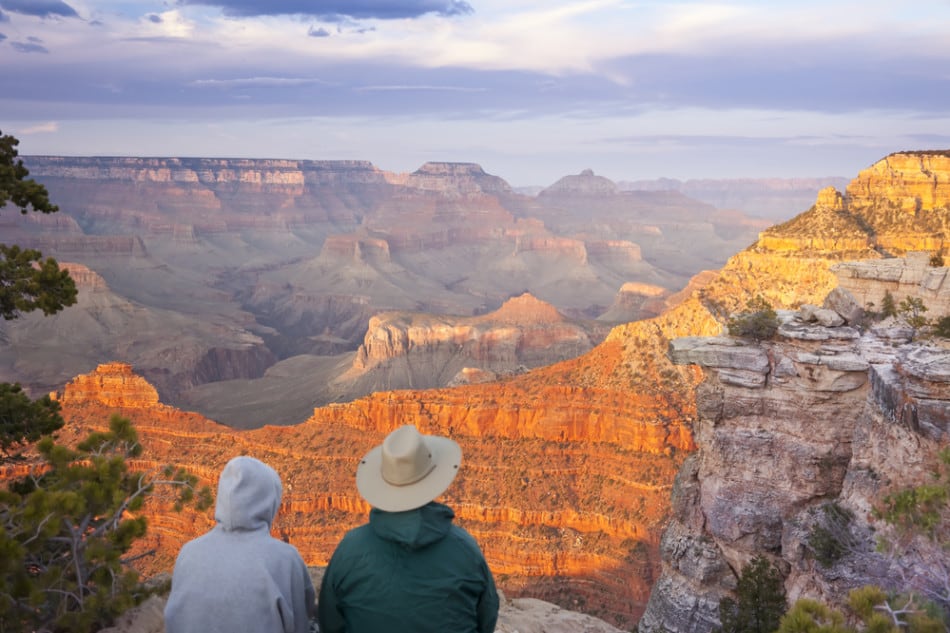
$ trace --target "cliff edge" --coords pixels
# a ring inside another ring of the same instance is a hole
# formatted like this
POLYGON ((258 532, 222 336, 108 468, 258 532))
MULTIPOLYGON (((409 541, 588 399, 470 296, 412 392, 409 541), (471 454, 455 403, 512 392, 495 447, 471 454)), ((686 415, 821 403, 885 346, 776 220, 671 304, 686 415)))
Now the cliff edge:
MULTIPOLYGON (((756 556, 765 555, 783 571, 789 604, 805 597, 840 606, 850 589, 870 583, 889 588, 903 562, 878 553, 873 535, 887 530, 874 516, 872 510, 886 492, 922 483, 934 466, 937 450, 950 440, 950 342, 946 339, 914 340, 910 328, 880 324, 860 329, 839 314, 834 327, 811 322, 815 306, 804 306, 798 313, 785 312, 776 339, 757 344, 728 337, 688 337, 672 341, 670 354, 675 363, 701 365, 707 377, 697 390, 696 452, 688 458, 677 477, 672 496, 672 519, 661 541, 662 571, 638 627, 641 632, 664 630, 679 633, 708 633, 719 626, 718 602, 733 595, 741 569, 756 556), (851 516, 849 550, 831 566, 819 562, 808 539, 830 502, 851 516)), ((887 265, 862 267, 864 289, 870 288, 874 269, 881 273, 875 299, 893 282, 892 269, 915 271, 914 263, 887 260, 887 265)), ((942 282, 930 291, 939 302, 950 297, 945 268, 932 270, 942 282)), ((946 550, 925 550, 922 560, 946 559, 946 550)), ((838 311, 860 320, 853 296, 847 308, 838 311)), ((840 289, 835 296, 851 296, 840 289)))

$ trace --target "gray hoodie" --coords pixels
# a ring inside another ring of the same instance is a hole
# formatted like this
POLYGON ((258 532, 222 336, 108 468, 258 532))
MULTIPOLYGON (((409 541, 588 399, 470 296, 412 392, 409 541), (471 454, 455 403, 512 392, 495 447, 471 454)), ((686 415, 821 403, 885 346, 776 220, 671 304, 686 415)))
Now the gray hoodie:
POLYGON ((263 633, 307 633, 310 617, 314 612, 314 590, 305 563, 294 547, 270 536, 270 526, 279 508, 282 492, 280 478, 273 469, 257 459, 243 456, 232 459, 225 467, 219 479, 215 517, 217 524, 211 531, 185 544, 181 549, 174 568, 172 588, 165 610, 166 633, 234 633, 240 631, 263 633))

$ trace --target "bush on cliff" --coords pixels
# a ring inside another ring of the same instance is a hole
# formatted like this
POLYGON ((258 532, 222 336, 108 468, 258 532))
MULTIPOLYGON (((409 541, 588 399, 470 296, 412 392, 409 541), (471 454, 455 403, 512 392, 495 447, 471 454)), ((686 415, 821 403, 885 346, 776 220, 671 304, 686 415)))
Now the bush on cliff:
POLYGON ((950 315, 942 317, 935 322, 934 327, 934 335, 945 338, 950 338, 950 315))
POLYGON ((850 591, 847 609, 843 612, 813 600, 807 599, 798 600, 781 620, 777 633, 944 633, 946 629, 939 615, 933 612, 928 605, 922 604, 909 596, 890 596, 879 587, 867 586, 850 591))
POLYGON ((771 304, 763 296, 759 295, 747 302, 747 310, 732 316, 727 323, 728 332, 734 336, 752 339, 756 341, 766 340, 774 336, 778 328, 777 314, 771 304))
POLYGON ((787 609, 787 604, 783 578, 779 569, 763 556, 756 556, 740 573, 736 590, 736 599, 726 598, 720 601, 719 610, 721 626, 718 633, 772 633, 778 629, 780 621, 787 609))
POLYGON ((134 543, 146 533, 146 519, 139 512, 148 498, 161 498, 180 507, 186 503, 201 508, 210 506, 211 494, 207 488, 195 491, 196 477, 171 469, 153 473, 131 472, 126 459, 140 455, 142 449, 130 420, 113 415, 108 433, 94 433, 72 450, 47 436, 36 445, 44 462, 0 492, 0 631, 93 631, 111 625, 113 618, 149 595, 130 563, 148 553, 130 554, 134 543))

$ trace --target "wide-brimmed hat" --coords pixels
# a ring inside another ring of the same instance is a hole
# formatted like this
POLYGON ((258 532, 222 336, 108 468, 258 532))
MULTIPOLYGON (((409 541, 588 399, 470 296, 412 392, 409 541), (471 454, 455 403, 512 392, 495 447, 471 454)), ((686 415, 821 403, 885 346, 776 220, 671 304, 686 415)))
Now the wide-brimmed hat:
POLYGON ((406 425, 392 431, 382 443, 364 456, 357 468, 356 482, 359 493, 371 506, 385 511, 396 512, 411 510, 427 504, 445 491, 454 479, 460 466, 462 453, 459 444, 448 438, 420 434, 414 426, 406 425))

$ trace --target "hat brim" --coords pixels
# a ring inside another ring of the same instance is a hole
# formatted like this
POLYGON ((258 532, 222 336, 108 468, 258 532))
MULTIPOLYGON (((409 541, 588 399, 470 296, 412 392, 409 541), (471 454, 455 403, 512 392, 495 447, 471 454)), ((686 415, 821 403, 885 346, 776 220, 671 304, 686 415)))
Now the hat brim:
POLYGON ((454 480, 461 464, 462 450, 456 442, 448 438, 424 435, 422 439, 430 450, 435 467, 422 479, 412 484, 401 486, 390 484, 384 480, 381 473, 382 445, 376 447, 364 456, 357 468, 356 483, 360 495, 372 506, 381 510, 392 512, 406 511, 422 507, 442 494, 454 480))

